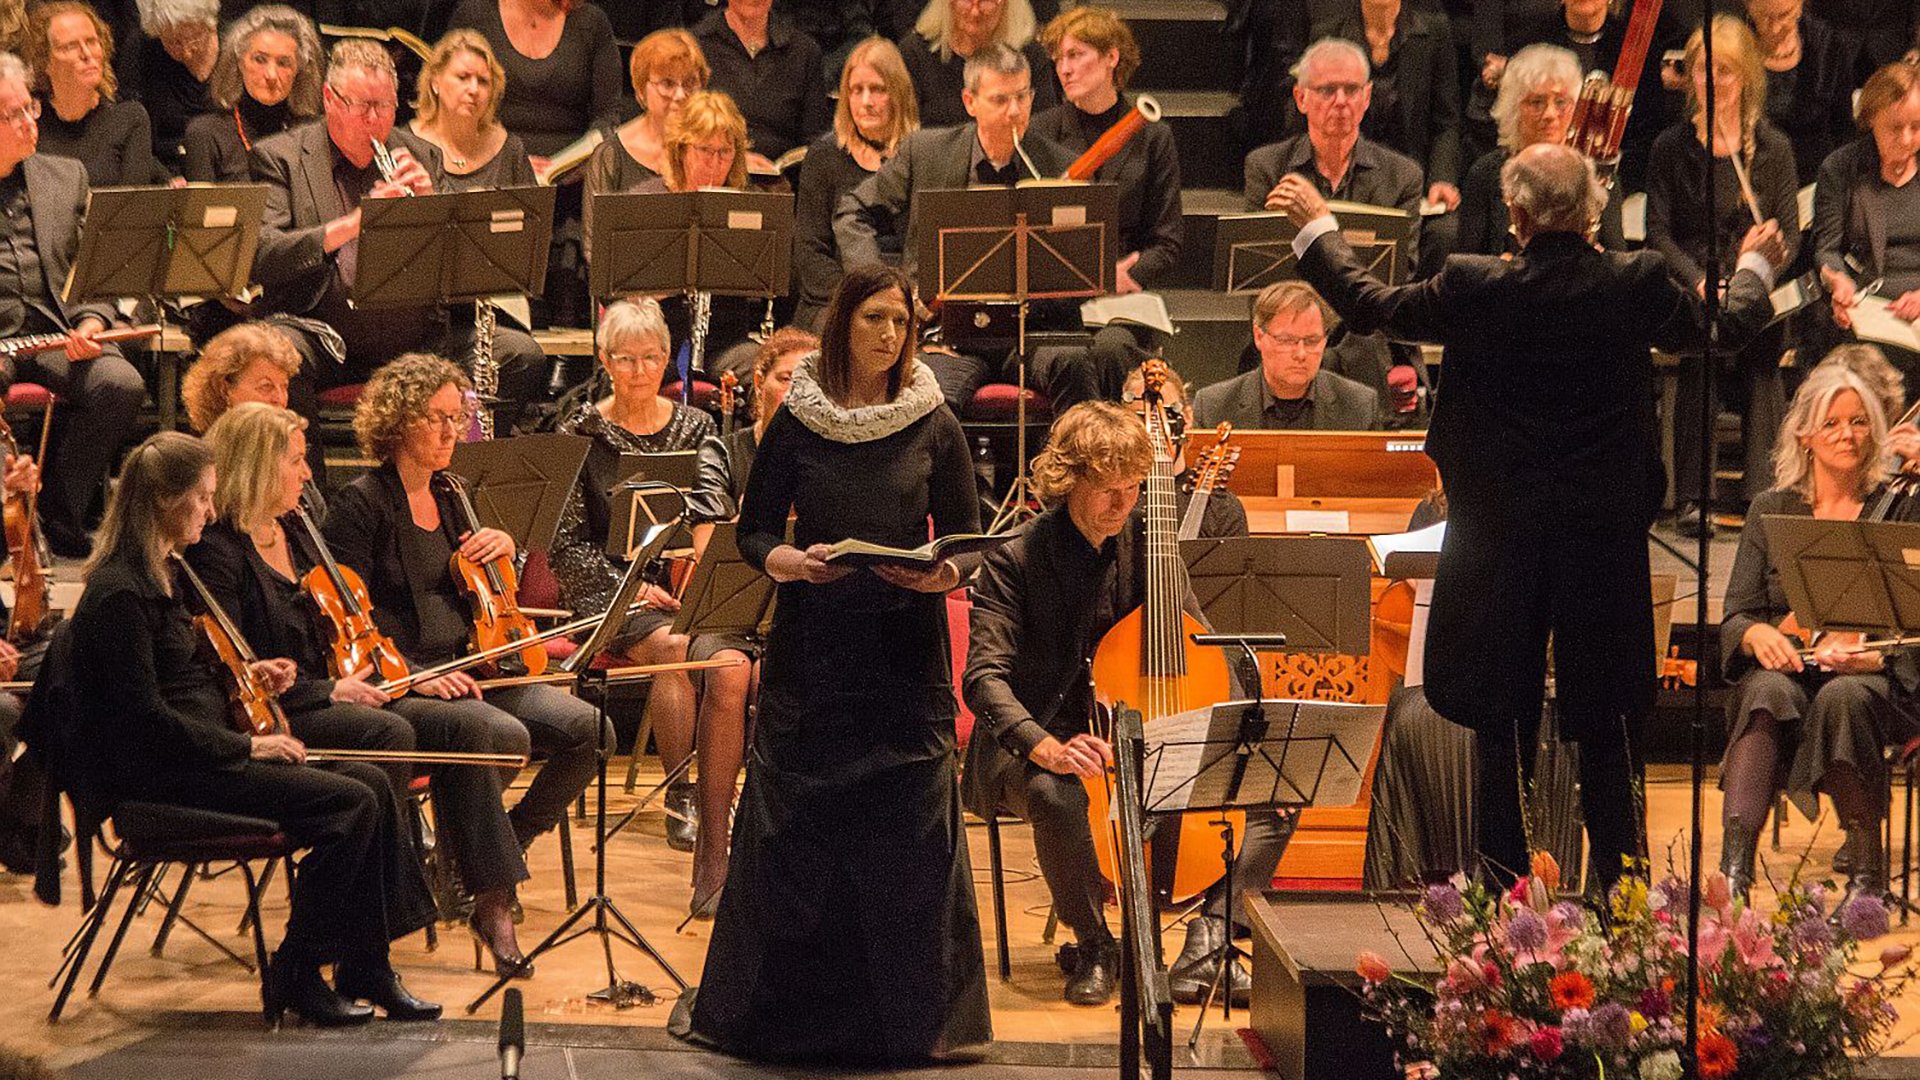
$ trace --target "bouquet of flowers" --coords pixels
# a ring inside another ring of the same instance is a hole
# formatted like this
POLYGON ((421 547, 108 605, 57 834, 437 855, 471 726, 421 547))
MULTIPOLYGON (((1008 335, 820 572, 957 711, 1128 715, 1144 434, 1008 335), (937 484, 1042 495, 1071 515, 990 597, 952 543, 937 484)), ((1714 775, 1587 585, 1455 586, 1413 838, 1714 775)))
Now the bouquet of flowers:
MULTIPOLYGON (((1408 1080, 1513 1080, 1536 1077, 1630 1080, 1679 1080, 1684 1046, 1688 884, 1675 876, 1654 885, 1632 874, 1622 878, 1603 913, 1555 897, 1561 874, 1550 856, 1539 854, 1528 874, 1502 893, 1457 877, 1427 889, 1415 908, 1441 966, 1438 978, 1422 981, 1395 974, 1383 956, 1363 951, 1355 968, 1364 981, 1364 1008, 1389 1029, 1408 1080)), ((1731 896, 1725 876, 1715 872, 1704 883, 1699 935, 1698 1073, 1707 1080, 1802 1080, 1852 1076, 1859 1059, 1881 1052, 1896 1018, 1891 1002, 1912 978, 1906 946, 1889 946, 1863 961, 1861 943, 1888 932, 1888 908, 1872 895, 1854 895, 1829 920, 1823 886, 1792 883, 1769 914, 1731 896)))

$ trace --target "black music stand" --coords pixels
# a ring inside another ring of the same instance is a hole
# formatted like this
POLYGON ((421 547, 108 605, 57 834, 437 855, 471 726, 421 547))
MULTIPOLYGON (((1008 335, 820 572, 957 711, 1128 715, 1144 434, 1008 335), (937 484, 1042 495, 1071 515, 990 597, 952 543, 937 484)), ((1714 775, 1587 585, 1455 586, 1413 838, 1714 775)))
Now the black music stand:
POLYGON ((790 194, 714 189, 687 192, 592 194, 589 279, 592 296, 604 300, 623 295, 681 293, 687 298, 691 329, 691 363, 682 390, 691 390, 691 376, 702 368, 712 295, 761 297, 770 304, 790 288, 794 201, 790 194))
MULTIPOLYGON (((604 548, 607 555, 623 564, 630 561, 647 529, 679 515, 684 502, 679 493, 694 486, 698 452, 689 450, 657 453, 621 454, 617 468, 622 481, 609 490, 609 526, 604 548), (664 488, 633 486, 633 481, 653 481, 673 488, 669 496, 664 488)), ((666 544, 666 553, 671 556, 684 553, 691 543, 691 529, 683 521, 666 544)))
POLYGON ((1902 644, 1920 644, 1920 637, 1911 643, 1899 640, 1920 635, 1920 557, 1920 523, 1836 521, 1784 515, 1765 515, 1761 521, 1767 532, 1770 557, 1801 625, 1810 630, 1856 631, 1902 644))
POLYGON ((584 436, 547 433, 456 444, 449 470, 468 482, 476 512, 484 525, 500 528, 512 535, 517 550, 528 552, 546 551, 551 547, 564 506, 589 452, 591 440, 584 436))
MULTIPOLYGON (((1213 288, 1232 294, 1253 294, 1276 282, 1300 279, 1291 243, 1299 229, 1281 212, 1224 215, 1218 219, 1213 262, 1213 288)), ((1407 255, 1418 221, 1414 214, 1394 208, 1332 200, 1328 205, 1337 217, 1341 233, 1353 247, 1364 268, 1389 285, 1404 281, 1412 269, 1407 255)))
MULTIPOLYGON (((71 304, 136 297, 149 302, 165 336, 165 300, 245 296, 268 192, 266 184, 238 184, 212 186, 97 188, 89 192, 78 249, 62 292, 62 301, 71 304)), ((178 427, 178 364, 166 360, 159 365, 158 412, 162 430, 178 427)))
POLYGON ((1026 408, 1027 324, 1030 300, 1094 298, 1111 291, 1113 268, 1120 251, 1117 184, 1072 184, 922 190, 914 193, 911 214, 920 291, 928 304, 992 300, 1016 305, 1016 474, 988 532, 996 532, 1027 511, 1027 425, 1026 408))
POLYGON ((1180 541, 1180 551, 1194 595, 1215 630, 1226 635, 1275 631, 1286 634, 1288 651, 1366 655, 1370 651, 1371 629, 1370 581, 1373 567, 1367 544, 1363 539, 1313 536, 1262 536, 1180 541))
MULTIPOLYGON (((576 695, 595 704, 597 731, 595 889, 562 923, 522 959, 528 966, 539 956, 589 933, 600 937, 609 985, 588 995, 590 999, 610 1002, 620 1007, 654 1000, 645 986, 620 978, 614 965, 612 942, 617 939, 647 955, 683 992, 689 985, 623 914, 608 893, 606 873, 606 773, 611 750, 607 742, 606 694, 611 684, 650 676, 630 676, 617 680, 591 667, 592 659, 621 633, 627 612, 644 584, 644 566, 671 533, 671 523, 654 528, 618 587, 607 614, 584 643, 559 666, 576 677, 576 695), (574 926, 589 914, 594 916, 589 924, 576 930, 574 926)), ((515 971, 500 974, 489 987, 466 1007, 470 1015, 514 978, 515 971)))
POLYGON ((496 321, 490 298, 502 294, 538 294, 543 292, 552 232, 555 189, 536 186, 361 200, 362 220, 351 302, 356 308, 447 306, 460 301, 474 304, 476 330, 474 380, 483 407, 480 417, 483 438, 493 438, 494 412, 500 405, 493 342, 496 321))

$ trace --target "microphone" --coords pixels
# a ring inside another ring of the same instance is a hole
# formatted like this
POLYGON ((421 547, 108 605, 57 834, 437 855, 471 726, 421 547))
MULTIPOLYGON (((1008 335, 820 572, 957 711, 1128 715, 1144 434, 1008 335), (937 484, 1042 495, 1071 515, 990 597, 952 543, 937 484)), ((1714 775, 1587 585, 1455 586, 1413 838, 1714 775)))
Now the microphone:
POLYGON ((1194 644, 1202 646, 1241 647, 1261 651, 1279 651, 1287 646, 1287 635, 1280 632, 1263 632, 1259 633, 1195 633, 1188 635, 1194 644))
POLYGON ((520 1063, 525 1051, 525 1039, 522 992, 516 988, 509 988, 505 993, 499 1031, 499 1041, 498 1046, 502 1080, 518 1080, 520 1063))

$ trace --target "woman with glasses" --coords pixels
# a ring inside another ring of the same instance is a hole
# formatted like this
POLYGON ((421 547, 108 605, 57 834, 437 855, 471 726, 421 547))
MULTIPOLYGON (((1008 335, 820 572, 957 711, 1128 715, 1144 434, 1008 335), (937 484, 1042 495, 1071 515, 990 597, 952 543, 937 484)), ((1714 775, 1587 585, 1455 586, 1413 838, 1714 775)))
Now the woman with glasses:
POLYGON ((497 112, 506 88, 506 74, 483 36, 470 29, 450 30, 435 47, 418 76, 412 132, 441 149, 443 170, 451 187, 457 191, 532 186, 536 180, 522 140, 498 121, 497 112))
MULTIPOLYGON (((1816 188, 1812 229, 1814 257, 1831 298, 1831 319, 1840 332, 1851 332, 1854 306, 1867 294, 1884 299, 1894 317, 1911 322, 1920 319, 1920 64, 1893 63, 1874 73, 1860 91, 1857 123, 1863 135, 1830 154, 1822 164, 1816 188)), ((1920 385, 1920 353, 1896 346, 1885 346, 1886 357, 1901 370, 1909 386, 1920 385)))
POLYGON ((186 133, 186 179, 199 182, 239 182, 250 178, 249 156, 253 145, 262 139, 320 115, 322 47, 311 19, 284 5, 262 5, 249 10, 226 30, 209 85, 216 109, 189 121, 186 133))
POLYGON ((110 30, 90 5, 72 0, 54 0, 33 8, 26 59, 39 78, 38 90, 46 106, 39 113, 39 152, 80 160, 86 168, 90 187, 131 186, 165 182, 171 177, 153 157, 149 114, 139 101, 116 101, 118 85, 113 66, 113 42, 110 30))
MULTIPOLYGON (((356 408, 353 426, 363 452, 381 464, 335 493, 324 530, 337 562, 358 572, 367 585, 378 625, 395 641, 413 671, 469 654, 473 625, 469 600, 450 568, 454 552, 480 563, 514 556, 514 540, 498 528, 470 530, 451 482, 441 475, 472 419, 468 404, 473 384, 455 364, 440 357, 415 352, 398 358, 373 374, 356 408)), ((486 731, 489 751, 544 755, 547 759, 507 819, 520 850, 556 825, 595 775, 601 738, 611 745, 612 731, 600 732, 595 708, 551 685, 522 685, 482 691, 471 673, 463 670, 421 683, 389 707, 420 724, 434 720, 486 731)), ((514 940, 510 922, 493 911, 487 924, 474 923, 475 934, 491 953, 498 973, 531 974, 514 940)))
POLYGON ((1037 114, 1058 104, 1062 98, 1050 59, 1035 38, 1038 22, 1030 0, 930 0, 910 31, 899 39, 900 50, 915 91, 922 124, 927 127, 960 125, 970 120, 962 102, 965 62, 984 45, 996 42, 1025 54, 1032 77, 1032 112, 1037 114))
POLYGON ((590 255, 594 195, 629 192, 667 173, 667 127, 693 96, 705 88, 709 75, 707 62, 691 34, 678 28, 656 31, 640 41, 632 52, 629 68, 634 95, 640 107, 641 115, 615 128, 615 136, 596 148, 586 167, 586 220, 590 255))
POLYGON ((1811 658, 1800 654, 1807 644, 1782 630, 1791 607, 1770 553, 1764 517, 1781 514, 1840 521, 1857 519, 1883 476, 1889 431, 1878 394, 1843 362, 1828 361, 1815 368, 1794 397, 1775 445, 1775 487, 1753 501, 1729 578, 1720 633, 1722 670, 1736 685, 1728 700, 1729 741, 1721 772, 1724 801, 1722 866, 1736 892, 1743 895, 1756 878, 1755 857, 1759 833, 1781 790, 1810 819, 1818 815, 1821 793, 1834 803, 1852 859, 1848 892, 1885 893, 1886 879, 1881 837, 1886 779, 1882 747, 1920 732, 1902 691, 1920 681, 1920 667, 1911 653, 1851 652, 1845 634, 1815 641, 1811 658))
MULTIPOLYGON (((621 469, 622 455, 694 451, 716 431, 708 414, 658 394, 673 352, 667 324, 658 301, 643 298, 612 303, 601 316, 596 352, 611 394, 588 402, 561 421, 558 431, 591 439, 586 464, 567 499, 549 556, 563 606, 580 613, 607 610, 628 567, 605 552, 613 518, 609 492, 629 477, 621 469)), ((679 602, 663 579, 648 585, 641 599, 650 609, 630 616, 609 648, 627 663, 650 664, 685 661, 689 640, 670 630, 679 602)), ((665 769, 676 770, 693 752, 694 691, 687 672, 659 675, 649 685, 646 708, 665 769)), ((669 786, 665 802, 668 844, 678 851, 694 851, 698 815, 693 782, 685 777, 669 786)))

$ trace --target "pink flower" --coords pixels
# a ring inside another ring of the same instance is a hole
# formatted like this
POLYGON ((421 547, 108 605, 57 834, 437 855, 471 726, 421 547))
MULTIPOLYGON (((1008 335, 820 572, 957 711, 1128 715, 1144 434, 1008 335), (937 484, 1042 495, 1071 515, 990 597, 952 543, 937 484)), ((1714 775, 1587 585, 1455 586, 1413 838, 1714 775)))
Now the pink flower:
POLYGON ((1708 906, 1723 911, 1728 910, 1732 903, 1730 884, 1725 874, 1719 871, 1713 871, 1707 877, 1701 900, 1708 906))
POLYGON ((1385 983, 1391 976, 1391 969, 1387 961, 1380 955, 1370 950, 1360 952, 1355 969, 1362 979, 1371 984, 1385 983))
MULTIPOLYGON (((1700 964, 1704 970, 1716 970, 1719 966, 1732 937, 1732 933, 1725 924, 1717 920, 1709 920, 1703 919, 1698 929, 1698 943, 1700 964)), ((1684 948, 1684 943, 1679 947, 1684 948)))
POLYGON ((1737 925, 1732 934, 1735 949, 1742 963, 1750 969, 1757 970, 1780 966, 1784 963, 1775 953, 1772 928, 1766 916, 1751 908, 1746 908, 1741 912, 1737 925))
POLYGON ((1904 961, 1912 954, 1912 947, 1901 944, 1890 944, 1882 949, 1879 955, 1879 961, 1883 967, 1891 967, 1904 961))
POLYGON ((1531 1051, 1538 1060, 1548 1062, 1558 1059, 1563 1050, 1563 1041, 1560 1031, 1553 1027, 1541 1027, 1534 1031, 1529 1041, 1531 1051))

